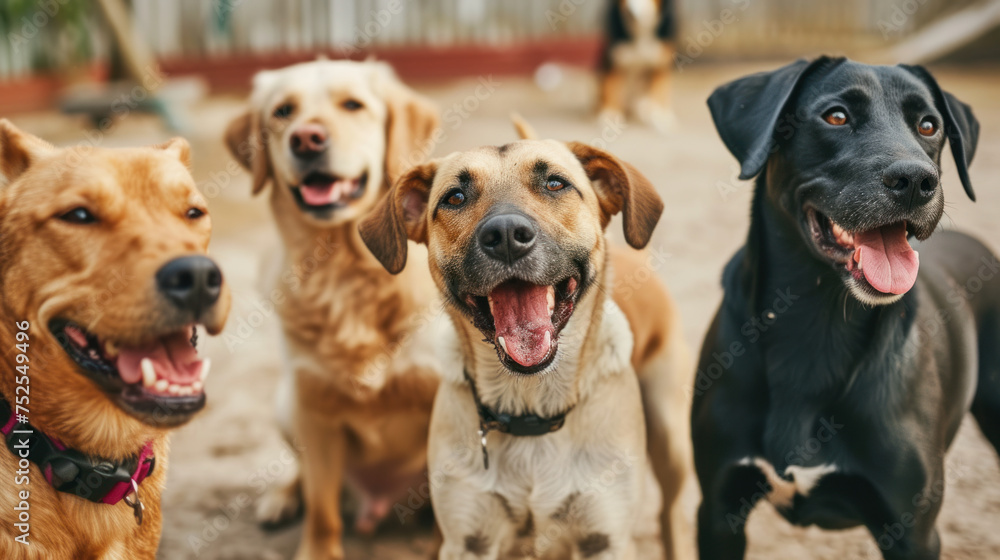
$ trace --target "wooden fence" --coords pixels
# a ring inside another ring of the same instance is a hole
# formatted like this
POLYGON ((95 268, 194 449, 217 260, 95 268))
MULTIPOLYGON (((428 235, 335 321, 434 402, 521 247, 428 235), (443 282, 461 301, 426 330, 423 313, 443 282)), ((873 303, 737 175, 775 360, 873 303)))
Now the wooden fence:
MULTIPOLYGON (((161 61, 201 61, 237 56, 273 56, 277 54, 323 51, 333 54, 389 49, 400 51, 427 48, 505 48, 554 40, 599 39, 608 0, 131 0, 136 38, 147 43, 161 61)), ((782 56, 826 50, 848 52, 853 49, 888 47, 945 15, 986 0, 675 0, 680 30, 679 55, 697 58, 782 56)), ((0 80, 27 76, 47 68, 62 68, 88 61, 102 62, 108 55, 107 35, 92 0, 0 0, 0 80)))

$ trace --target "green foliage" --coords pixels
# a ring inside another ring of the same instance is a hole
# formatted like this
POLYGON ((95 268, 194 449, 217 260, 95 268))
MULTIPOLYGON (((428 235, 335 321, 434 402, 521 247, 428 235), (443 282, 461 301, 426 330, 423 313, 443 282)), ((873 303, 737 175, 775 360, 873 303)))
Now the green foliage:
POLYGON ((76 66, 90 60, 94 54, 93 39, 97 8, 92 0, 0 0, 0 32, 7 43, 9 56, 27 60, 30 67, 37 70, 50 70, 76 66))

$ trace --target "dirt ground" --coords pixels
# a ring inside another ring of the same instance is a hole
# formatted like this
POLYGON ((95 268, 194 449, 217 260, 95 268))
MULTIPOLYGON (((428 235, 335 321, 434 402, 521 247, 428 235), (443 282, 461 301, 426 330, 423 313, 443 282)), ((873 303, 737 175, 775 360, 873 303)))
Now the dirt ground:
MULTIPOLYGON (((273 397, 279 370, 278 326, 273 310, 257 289, 261 261, 276 248, 277 237, 264 197, 251 198, 248 175, 225 170, 230 160, 221 143, 222 130, 241 105, 237 97, 212 97, 188 107, 183 115, 192 146, 195 178, 209 197, 214 226, 212 251, 233 288, 234 305, 225 336, 204 342, 203 351, 214 360, 206 410, 174 436, 164 503, 165 518, 159 559, 272 560, 292 557, 300 532, 299 524, 268 533, 254 524, 254 503, 268 487, 289 474, 290 455, 275 427, 273 397)), ((591 75, 567 70, 553 90, 541 91, 532 80, 497 77, 418 86, 444 109, 445 138, 435 155, 484 144, 499 144, 515 139, 507 115, 516 108, 542 135, 567 140, 600 141, 651 178, 666 202, 666 211, 649 249, 659 256, 657 270, 678 300, 688 343, 696 349, 721 296, 719 277, 722 265, 743 242, 747 228, 750 184, 736 180, 737 166, 716 135, 704 101, 716 84, 777 64, 763 65, 691 65, 675 79, 675 105, 679 123, 674 131, 663 135, 634 122, 620 127, 597 122, 589 113, 596 88, 591 75)), ((946 559, 1000 559, 1000 463, 971 420, 967 421, 948 457, 947 489, 939 522, 946 559)), ((1000 68, 938 68, 939 83, 975 108, 983 129, 971 174, 980 201, 974 204, 964 196, 949 153, 945 158, 946 225, 973 233, 1000 251, 1000 195, 994 177, 1000 175, 1000 68)), ((789 527, 767 504, 758 507, 749 520, 750 559, 864 559, 880 557, 872 539, 862 529, 834 532, 789 527)), ((95 142, 111 146, 159 142, 170 136, 153 116, 130 115, 104 135, 85 134, 86 121, 49 114, 15 116, 16 123, 37 134, 63 144, 95 142)), ((430 530, 410 521, 402 527, 388 527, 373 539, 347 536, 347 558, 406 560, 428 557, 430 530)), ((699 496, 693 483, 684 498, 692 517, 699 496)), ((613 237, 621 243, 621 235, 613 225, 613 237)))

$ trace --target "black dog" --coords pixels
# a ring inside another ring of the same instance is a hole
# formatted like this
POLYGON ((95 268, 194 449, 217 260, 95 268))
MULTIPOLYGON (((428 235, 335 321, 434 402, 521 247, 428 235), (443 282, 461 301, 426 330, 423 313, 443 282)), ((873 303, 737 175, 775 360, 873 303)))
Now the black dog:
POLYGON ((942 90, 924 68, 867 66, 842 59, 822 58, 739 79, 717 89, 707 101, 722 139, 741 164, 741 178, 757 177, 748 240, 724 269, 724 299, 707 334, 701 353, 692 414, 696 467, 704 498, 699 510, 699 547, 702 560, 742 558, 746 549, 745 520, 756 501, 768 498, 790 523, 836 529, 860 525, 867 526, 887 559, 936 559, 941 553, 935 524, 944 485, 944 455, 969 407, 994 448, 1000 443, 1000 264, 984 245, 960 233, 939 233, 913 250, 907 240, 930 238, 944 210, 939 161, 947 136, 966 194, 974 196, 967 169, 977 143, 978 125, 968 106, 942 90))

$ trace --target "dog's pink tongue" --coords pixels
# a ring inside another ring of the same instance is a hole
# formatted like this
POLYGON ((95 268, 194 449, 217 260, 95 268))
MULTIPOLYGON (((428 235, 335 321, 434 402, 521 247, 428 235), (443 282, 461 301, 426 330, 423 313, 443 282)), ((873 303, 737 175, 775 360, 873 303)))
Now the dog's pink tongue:
POLYGON ((915 282, 919 265, 919 255, 908 243, 904 224, 903 222, 864 232, 854 234, 856 246, 855 259, 860 262, 863 274, 871 286, 882 293, 902 294, 908 291, 915 282))
POLYGON ((358 180, 345 180, 341 179, 327 182, 320 182, 305 184, 300 187, 303 200, 309 205, 314 206, 320 206, 337 203, 352 194, 356 188, 358 180))
POLYGON ((142 379, 141 362, 144 357, 150 359, 159 378, 165 379, 172 384, 187 385, 198 379, 200 371, 200 362, 196 349, 190 344, 190 333, 178 332, 141 347, 120 348, 117 363, 119 374, 126 383, 137 383, 142 379))
POLYGON ((521 282, 508 282, 494 289, 488 298, 498 340, 502 337, 507 355, 522 366, 531 367, 543 361, 549 353, 554 332, 549 304, 549 286, 542 286, 521 282))

